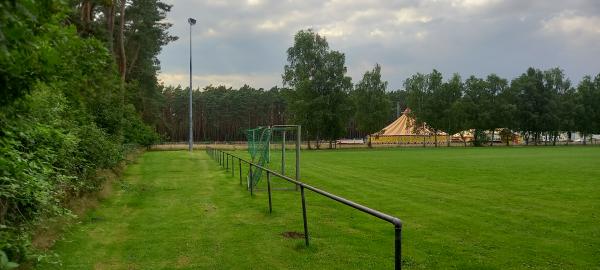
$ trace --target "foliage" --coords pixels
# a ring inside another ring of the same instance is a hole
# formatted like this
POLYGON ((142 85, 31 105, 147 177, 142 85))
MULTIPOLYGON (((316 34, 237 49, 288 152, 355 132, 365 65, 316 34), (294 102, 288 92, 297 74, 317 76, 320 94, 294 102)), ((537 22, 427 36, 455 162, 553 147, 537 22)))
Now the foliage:
POLYGON ((45 64, 55 62, 57 55, 48 54, 44 47, 40 47, 41 44, 38 33, 48 26, 48 22, 54 20, 56 16, 61 16, 57 12, 57 8, 53 1, 44 1, 26 0, 20 1, 0 0, 0 97, 0 106, 6 105, 27 94, 38 79, 42 79, 48 76, 45 64))
POLYGON ((0 250, 0 270, 4 270, 13 269, 19 266, 17 263, 11 262, 9 261, 8 257, 4 251, 0 250))
POLYGON ((492 137, 497 127, 520 132, 525 136, 526 143, 532 142, 537 145, 546 136, 545 142, 551 141, 555 143, 560 132, 570 132, 579 131, 584 135, 600 132, 598 112, 600 101, 600 75, 593 79, 586 75, 575 89, 560 68, 553 68, 545 71, 529 68, 526 72, 511 81, 510 86, 507 80, 493 74, 484 79, 471 76, 463 83, 458 75, 454 75, 449 81, 441 83, 441 74, 435 70, 429 74, 418 73, 407 79, 404 84, 406 89, 408 105, 416 117, 419 125, 425 122, 435 130, 442 130, 452 134, 463 130, 474 129, 475 145, 481 145, 492 137), (489 138, 485 131, 491 131, 489 138))
POLYGON ((598 74, 593 81, 589 76, 584 77, 577 88, 578 98, 578 102, 577 111, 575 119, 575 124, 578 130, 579 130, 585 135, 596 133, 600 133, 600 106, 597 104, 600 104, 600 74, 598 74))
POLYGON ((283 81, 284 85, 289 85, 293 91, 289 92, 288 102, 294 121, 303 126, 307 138, 316 140, 318 148, 321 139, 332 141, 338 138, 342 134, 351 114, 352 108, 348 93, 352 88, 351 78, 346 76, 345 57, 341 52, 330 50, 326 39, 309 29, 299 31, 294 38, 294 45, 287 50, 287 63, 284 68, 283 81))
POLYGON ((390 113, 388 115, 388 121, 392 121, 398 118, 401 114, 407 107, 407 91, 401 90, 395 90, 393 91, 387 91, 386 94, 391 103, 390 113))
MULTIPOLYGON (((379 130, 388 122, 389 116, 390 100, 386 94, 387 82, 381 80, 381 67, 377 64, 373 69, 373 70, 365 72, 361 81, 356 84, 352 96, 356 110, 355 118, 358 130, 371 134, 379 130)), ((369 136, 368 146, 371 147, 371 141, 369 136)))
MULTIPOLYGON (((115 67, 115 58, 103 40, 104 33, 86 24, 85 20, 74 20, 74 8, 86 9, 90 1, 68 6, 66 1, 10 1, 0 0, 0 7, 0 101, 0 250, 9 261, 22 262, 31 257, 30 230, 42 219, 69 212, 63 207, 67 201, 84 193, 96 190, 101 185, 101 179, 95 177, 97 169, 113 168, 123 157, 125 144, 150 145, 158 139, 153 129, 142 121, 140 115, 125 97, 125 89, 132 89, 131 85, 122 85, 115 67)), ((157 64, 153 61, 150 68, 155 76, 157 64)), ((156 41, 162 45, 171 39, 156 41)), ((153 46, 154 58, 159 51, 153 46)), ((168 25, 161 28, 163 34, 168 25)))
MULTIPOLYGON (((216 87, 211 85, 206 87, 202 91, 198 90, 193 91, 193 117, 194 141, 209 141, 218 140, 222 141, 245 140, 245 129, 268 125, 283 124, 287 121, 285 93, 286 89, 274 87, 268 90, 258 89, 245 85, 238 89, 222 86, 216 87)), ((163 88, 161 104, 157 130, 164 140, 175 141, 186 141, 188 137, 189 118, 188 114, 189 88, 185 88, 168 86, 163 88)))

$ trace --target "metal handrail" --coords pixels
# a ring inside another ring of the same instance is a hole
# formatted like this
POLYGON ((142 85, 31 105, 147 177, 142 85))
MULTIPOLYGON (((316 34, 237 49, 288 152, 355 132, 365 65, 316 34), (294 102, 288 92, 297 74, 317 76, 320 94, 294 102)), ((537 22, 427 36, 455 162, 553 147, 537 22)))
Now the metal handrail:
MULTIPOLYGON (((269 201, 269 210, 272 211, 271 199, 270 176, 272 174, 282 179, 295 184, 300 187, 301 194, 302 198, 303 216, 305 235, 305 242, 307 246, 309 245, 304 190, 305 188, 333 200, 388 222, 394 225, 395 237, 395 269, 398 270, 402 269, 401 260, 401 243, 402 221, 398 218, 362 205, 312 186, 305 183, 281 174, 277 172, 254 163, 236 155, 217 149, 208 146, 205 151, 214 159, 219 159, 219 164, 229 170, 229 159, 231 156, 232 176, 234 173, 234 158, 238 159, 240 182, 242 185, 242 177, 241 166, 242 162, 248 164, 249 168, 249 174, 252 174, 252 166, 267 172, 267 176, 269 201)), ((250 188, 251 196, 253 193, 253 188, 251 183, 250 188)))

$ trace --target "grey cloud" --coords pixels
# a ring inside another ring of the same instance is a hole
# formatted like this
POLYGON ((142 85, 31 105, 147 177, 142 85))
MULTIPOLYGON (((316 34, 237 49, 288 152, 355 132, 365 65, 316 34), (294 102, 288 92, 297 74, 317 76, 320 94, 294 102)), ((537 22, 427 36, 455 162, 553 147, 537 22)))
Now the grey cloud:
MULTIPOLYGON (((530 66, 545 68, 560 66, 574 82, 586 74, 596 75, 600 70, 600 51, 598 35, 593 35, 594 31, 580 31, 582 27, 589 29, 593 25, 585 25, 600 19, 600 5, 594 0, 558 1, 554 0, 544 1, 455 0, 447 1, 355 1, 351 0, 317 1, 210 1, 170 0, 174 7, 168 19, 175 24, 171 32, 181 38, 168 46, 161 53, 162 73, 169 77, 168 84, 187 73, 188 41, 187 17, 195 17, 199 22, 194 28, 194 74, 203 80, 195 80, 197 84, 210 84, 210 78, 217 78, 220 83, 232 77, 230 84, 239 86, 242 77, 248 84, 265 88, 281 84, 281 75, 286 59, 286 49, 293 44, 293 36, 298 30, 310 27, 326 35, 332 48, 346 54, 349 75, 356 81, 377 62, 381 64, 384 76, 390 83, 390 89, 402 88, 403 79, 417 72, 429 72, 435 67, 447 77, 456 72, 465 77, 473 74, 479 76, 495 73, 508 78, 517 76, 530 66)), ((187 84, 185 78, 179 83, 187 84)))

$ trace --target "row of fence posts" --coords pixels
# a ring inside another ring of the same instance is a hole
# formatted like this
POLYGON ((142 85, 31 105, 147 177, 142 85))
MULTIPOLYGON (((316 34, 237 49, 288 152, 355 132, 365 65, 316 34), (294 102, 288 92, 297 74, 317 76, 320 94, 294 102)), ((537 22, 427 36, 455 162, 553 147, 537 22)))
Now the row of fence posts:
POLYGON ((253 178, 253 167, 266 171, 269 212, 271 215, 272 209, 271 176, 272 174, 282 179, 295 184, 300 187, 304 231, 305 245, 309 247, 309 239, 307 219, 305 194, 304 189, 307 188, 318 194, 322 195, 356 209, 391 223, 394 225, 394 242, 395 250, 394 254, 395 260, 395 269, 400 270, 402 267, 401 263, 402 231, 402 223, 399 219, 361 205, 313 187, 292 179, 284 175, 275 172, 258 165, 254 164, 235 155, 211 147, 207 147, 205 152, 220 164, 227 171, 229 171, 230 164, 229 160, 231 159, 231 176, 235 177, 235 164, 234 159, 238 160, 239 181, 240 187, 243 183, 242 176, 242 161, 248 165, 248 177, 247 181, 251 196, 254 196, 254 188, 251 182, 253 178))

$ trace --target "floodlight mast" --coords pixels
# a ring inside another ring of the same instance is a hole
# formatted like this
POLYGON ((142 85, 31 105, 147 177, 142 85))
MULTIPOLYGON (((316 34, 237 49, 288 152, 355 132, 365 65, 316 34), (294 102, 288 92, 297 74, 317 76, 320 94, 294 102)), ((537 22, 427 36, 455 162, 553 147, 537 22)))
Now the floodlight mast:
POLYGON ((188 18, 188 22, 190 26, 189 37, 189 92, 189 151, 192 152, 193 150, 193 133, 192 110, 192 26, 196 24, 196 20, 192 18, 188 18))

